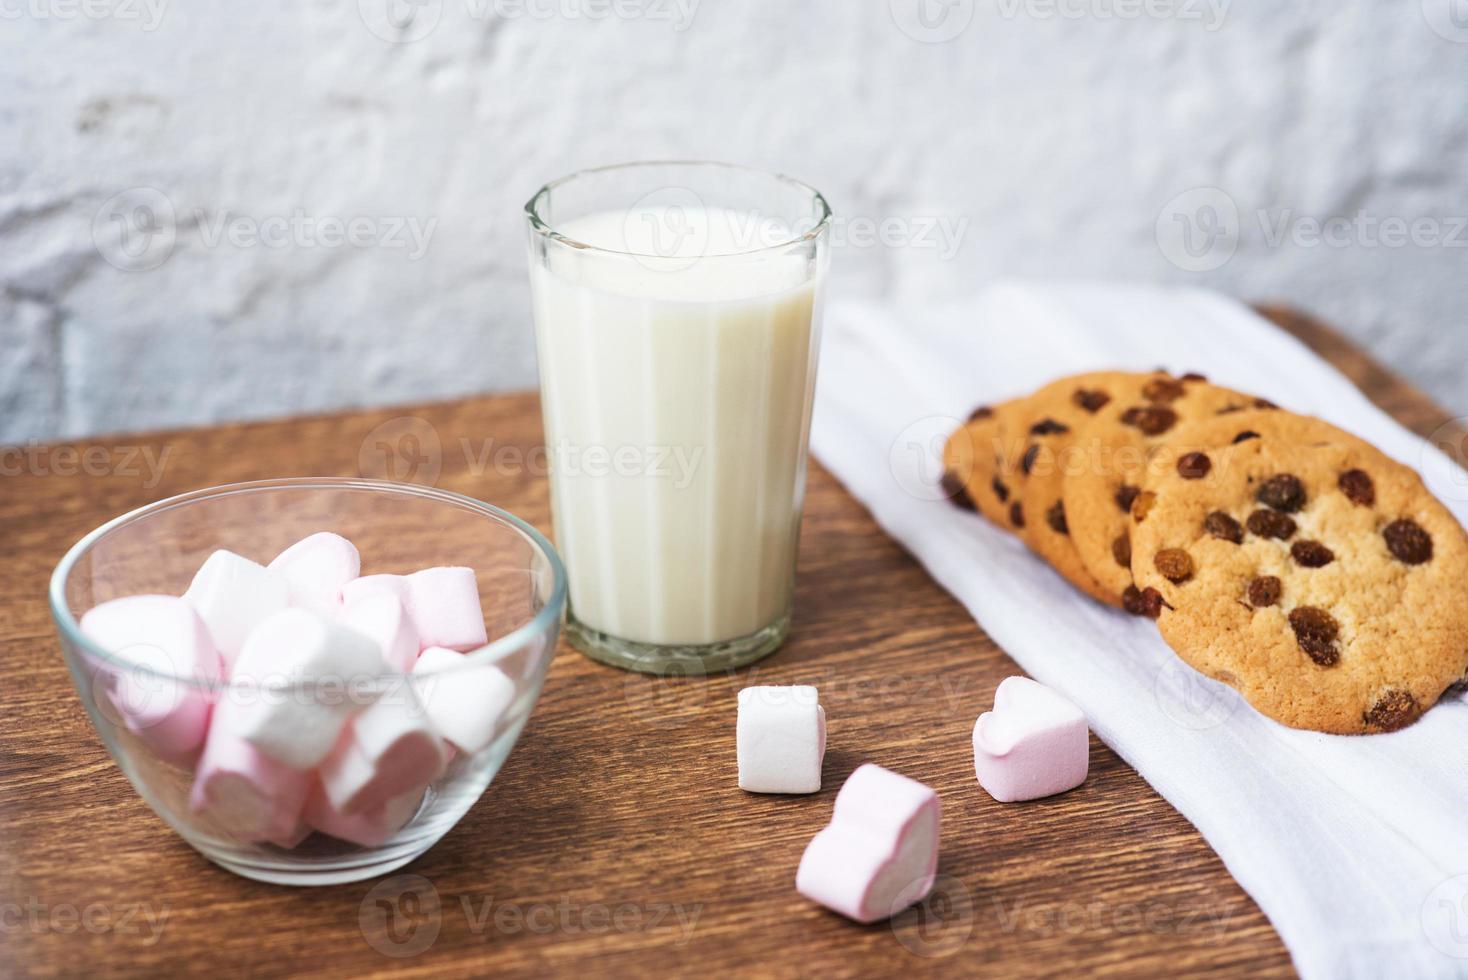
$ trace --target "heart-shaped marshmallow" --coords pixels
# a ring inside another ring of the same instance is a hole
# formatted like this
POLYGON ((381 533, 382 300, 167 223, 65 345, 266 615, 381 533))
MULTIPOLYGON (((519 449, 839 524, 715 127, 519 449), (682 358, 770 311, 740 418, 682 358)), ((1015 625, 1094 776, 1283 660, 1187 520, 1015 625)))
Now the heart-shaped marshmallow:
POLYGON ((94 607, 81 617, 81 631, 118 660, 137 668, 111 663, 98 664, 99 676, 123 725, 164 760, 180 765, 191 762, 205 742, 211 704, 223 672, 222 660, 205 625, 191 605, 179 597, 142 595, 115 599, 94 607))
POLYGON ((1087 776, 1089 751, 1087 722, 1084 713, 1065 697, 1028 678, 1016 676, 1003 680, 996 691, 993 709, 979 716, 973 734, 976 775, 981 785, 999 803, 1029 800, 1064 792, 1081 784, 1087 776))
POLYGON ((739 787, 749 793, 811 793, 819 791, 826 740, 825 712, 818 702, 818 690, 812 686, 761 686, 746 688, 739 692, 736 731, 736 749, 739 787))
POLYGON ((802 857, 795 881, 800 894, 858 922, 869 923, 890 917, 927 897, 936 876, 940 827, 939 797, 926 785, 873 764, 864 764, 854 771, 837 795, 830 823, 811 840, 802 857))
POLYGON ((203 620, 224 660, 227 671, 231 669, 250 633, 262 622, 290 604, 290 585, 283 575, 227 550, 219 550, 211 554, 198 571, 183 596, 195 609, 203 620))
POLYGON ((268 568, 282 575, 288 581, 291 604, 328 616, 336 614, 342 608, 342 587, 360 575, 360 557, 357 549, 348 539, 331 532, 317 532, 291 545, 270 562, 268 568))

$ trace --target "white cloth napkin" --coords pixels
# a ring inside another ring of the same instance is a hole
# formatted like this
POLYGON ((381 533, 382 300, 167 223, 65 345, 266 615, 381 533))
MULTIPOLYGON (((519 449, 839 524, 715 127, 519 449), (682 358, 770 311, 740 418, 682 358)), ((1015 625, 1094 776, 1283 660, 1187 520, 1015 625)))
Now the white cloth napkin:
POLYGON ((891 310, 839 303, 827 312, 812 438, 813 452, 1032 677, 1066 694, 1084 709, 1094 731, 1197 827, 1276 927, 1304 978, 1468 976, 1468 703, 1457 693, 1403 732, 1365 737, 1330 736, 1287 729, 1258 715, 1226 687, 1185 667, 1160 639, 1154 625, 1085 600, 1011 536, 940 500, 938 455, 943 439, 974 406, 1021 394, 1063 373, 1104 368, 1198 370, 1216 382, 1268 397, 1284 407, 1325 417, 1419 470, 1461 521, 1468 517, 1468 479, 1445 456, 1377 410, 1348 380, 1294 339, 1233 300, 1195 290, 1089 284, 1011 283, 992 286, 970 303, 939 308, 891 310))

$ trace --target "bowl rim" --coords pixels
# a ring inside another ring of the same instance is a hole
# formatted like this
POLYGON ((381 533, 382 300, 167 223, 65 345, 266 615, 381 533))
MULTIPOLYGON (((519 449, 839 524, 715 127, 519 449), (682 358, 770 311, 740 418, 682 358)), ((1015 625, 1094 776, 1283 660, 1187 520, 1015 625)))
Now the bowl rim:
MULTIPOLYGON (((395 683, 408 676, 429 677, 496 662, 538 635, 544 634, 561 619, 567 605, 568 581, 564 564, 551 542, 530 523, 503 509, 464 494, 418 484, 354 477, 290 477, 225 484, 192 490, 132 509, 98 526, 78 540, 58 562, 49 580, 48 597, 52 618, 65 639, 97 659, 131 673, 147 675, 168 681, 213 689, 234 687, 233 681, 207 679, 161 671, 154 667, 118 657, 86 636, 64 597, 66 583, 77 562, 102 538, 121 527, 146 517, 206 500, 241 494, 282 490, 349 490, 379 492, 433 500, 477 513, 518 531, 548 560, 554 579, 549 601, 529 620, 506 634, 462 655, 465 663, 415 674, 385 671, 373 679, 395 683)), ((316 684, 319 679, 305 678, 302 685, 316 684)))

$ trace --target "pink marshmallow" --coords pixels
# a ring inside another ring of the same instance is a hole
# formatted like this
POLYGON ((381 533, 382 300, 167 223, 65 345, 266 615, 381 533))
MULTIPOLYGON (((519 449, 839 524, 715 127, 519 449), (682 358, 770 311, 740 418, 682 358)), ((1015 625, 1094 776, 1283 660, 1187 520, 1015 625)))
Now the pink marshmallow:
POLYGON ((474 570, 466 567, 437 567, 423 570, 407 576, 409 604, 421 643, 426 647, 436 646, 464 652, 484 646, 488 641, 474 570))
POLYGON ((342 590, 343 604, 349 605, 367 596, 385 594, 393 595, 403 601, 407 606, 408 592, 407 580, 405 576, 390 574, 374 574, 355 579, 343 585, 342 590))
POLYGON ((418 657, 420 645, 417 631, 401 599, 389 593, 384 592, 359 597, 345 607, 340 621, 348 627, 375 641, 382 650, 384 664, 391 669, 403 673, 411 671, 418 657))
POLYGON ((223 672, 222 660, 203 621, 187 601, 173 596, 143 595, 115 599, 90 609, 81 619, 81 632, 119 659, 138 666, 140 670, 106 664, 101 669, 122 724, 163 760, 181 765, 190 763, 205 742, 211 704, 223 672))
POLYGON ((360 558, 357 548, 344 537, 331 532, 317 532, 297 542, 280 553, 267 567, 281 574, 289 584, 291 604, 329 617, 342 609, 342 588, 360 575, 360 558))
POLYGON ((1084 713, 1068 699, 1030 679, 1018 676, 1006 678, 996 690, 993 710, 979 716, 973 734, 976 776, 981 785, 999 803, 1036 799, 1060 793, 1078 786, 1086 779, 1089 758, 1088 729, 1084 713))
POLYGON ((411 685, 406 682, 385 693, 371 706, 357 716, 319 768, 320 785, 332 807, 343 814, 355 814, 374 809, 411 790, 421 788, 442 775, 448 760, 441 738, 430 723, 411 685))
POLYGON ((308 796, 305 808, 305 818, 310 827, 335 838, 367 847, 379 846, 409 822, 417 812, 425 792, 423 786, 396 797, 377 808, 354 814, 344 814, 334 808, 318 784, 308 796))
POLYGON ((413 669, 414 685, 432 724, 452 745, 469 754, 479 751, 492 741, 498 721, 514 699, 516 684, 501 670, 493 664, 471 665, 466 655, 441 647, 430 647, 421 654, 413 669))
POLYGON ((271 841, 287 847, 300 831, 301 815, 310 783, 310 776, 275 761, 221 725, 214 725, 211 730, 195 776, 190 795, 190 807, 195 813, 208 818, 226 832, 243 841, 271 841))
POLYGON ((287 850, 295 848, 305 841, 311 834, 313 829, 303 817, 297 819, 295 824, 288 833, 271 837, 268 842, 287 850))
POLYGON ((940 829, 939 798, 928 786, 873 764, 863 764, 852 773, 836 797, 831 822, 812 839, 802 857, 796 876, 796 888, 802 895, 856 921, 867 924, 887 918, 924 899, 931 889, 936 875, 940 829))

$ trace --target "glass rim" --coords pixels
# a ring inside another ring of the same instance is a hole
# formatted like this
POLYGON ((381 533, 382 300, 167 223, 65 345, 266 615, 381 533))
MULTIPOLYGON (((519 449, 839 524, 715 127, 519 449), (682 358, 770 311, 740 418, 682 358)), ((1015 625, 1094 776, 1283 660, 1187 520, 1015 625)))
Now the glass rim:
POLYGON ((647 160, 603 165, 579 170, 548 182, 536 191, 523 207, 530 229, 541 237, 565 246, 590 253, 641 259, 663 259, 668 257, 656 253, 611 249, 586 243, 562 234, 545 221, 539 212, 540 203, 557 188, 585 177, 613 172, 655 167, 676 167, 722 169, 767 178, 808 195, 817 206, 819 218, 810 229, 785 241, 736 251, 699 255, 699 260, 744 258, 783 249, 818 239, 829 228, 833 215, 829 204, 823 195, 811 185, 781 173, 743 165, 709 160, 647 160))
MULTIPOLYGON (((498 661, 536 636, 545 634, 565 611, 569 583, 562 560, 547 538, 532 525, 508 511, 466 495, 422 485, 353 477, 308 477, 248 481, 193 490, 138 507, 108 521, 84 535, 65 554, 54 569, 47 589, 51 615, 65 640, 100 661, 130 673, 212 690, 227 690, 236 687, 234 680, 208 680, 191 675, 180 675, 121 658, 84 635, 65 598, 66 583, 79 560, 109 534, 145 518, 200 502, 243 494, 281 490, 356 490, 433 500, 479 514, 519 532, 548 561, 554 577, 549 601, 530 619, 504 635, 463 654, 464 663, 416 674, 386 670, 370 679, 378 682, 401 683, 404 678, 440 676, 498 661)), ((269 686, 254 678, 240 687, 286 691, 318 686, 324 678, 303 678, 290 684, 269 686)))

